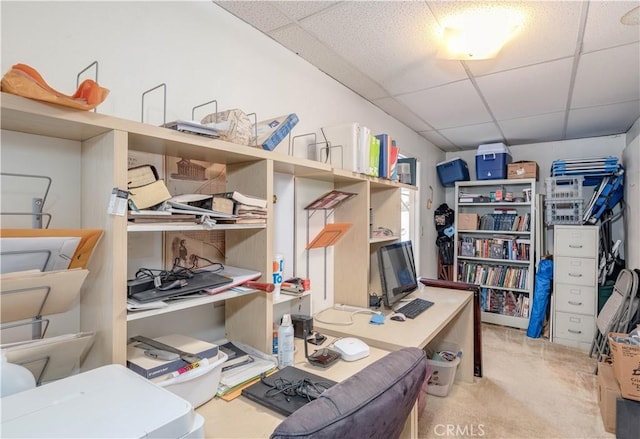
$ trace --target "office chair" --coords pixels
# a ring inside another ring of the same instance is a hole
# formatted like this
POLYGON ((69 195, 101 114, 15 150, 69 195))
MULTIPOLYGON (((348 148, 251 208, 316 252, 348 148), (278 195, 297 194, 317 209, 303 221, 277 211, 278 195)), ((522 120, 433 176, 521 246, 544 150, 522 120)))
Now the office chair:
POLYGON ((320 439, 330 439, 344 437, 361 437, 387 439, 399 437, 422 388, 427 372, 427 361, 425 352, 418 348, 405 348, 398 351, 394 351, 345 380, 323 392, 319 398, 312 401, 296 411, 280 423, 269 438, 274 439, 307 438, 320 439))

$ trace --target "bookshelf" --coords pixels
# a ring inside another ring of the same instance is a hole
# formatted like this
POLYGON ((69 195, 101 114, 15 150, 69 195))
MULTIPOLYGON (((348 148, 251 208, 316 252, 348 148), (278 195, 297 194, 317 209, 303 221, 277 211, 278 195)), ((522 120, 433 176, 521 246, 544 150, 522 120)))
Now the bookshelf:
POLYGON ((454 280, 482 285, 482 321, 523 329, 527 328, 533 299, 535 262, 535 179, 514 179, 510 180, 495 180, 456 182, 455 193, 454 280))
MULTIPOLYGON (((30 159, 20 163, 20 173, 46 166, 49 154, 59 154, 61 162, 55 167, 72 170, 79 177, 67 187, 56 188, 53 195, 71 203, 74 218, 51 226, 105 230, 89 265, 89 274, 81 290, 76 331, 96 331, 96 340, 82 367, 84 371, 108 364, 125 364, 127 339, 134 334, 131 327, 153 328, 153 337, 171 331, 165 323, 170 323, 188 335, 200 335, 191 325, 201 317, 207 325, 212 314, 222 314, 222 327, 216 329, 218 338, 225 337, 271 353, 274 315, 286 312, 311 312, 311 294, 290 298, 283 295, 276 304, 269 293, 223 294, 181 302, 166 308, 134 314, 127 314, 126 291, 128 264, 136 255, 132 254, 131 244, 145 241, 150 236, 157 238, 168 232, 205 230, 201 225, 165 223, 128 224, 126 216, 106 214, 112 188, 127 188, 128 155, 132 152, 221 164, 226 167, 226 188, 269 200, 274 200, 274 173, 286 174, 294 181, 314 181, 330 189, 357 193, 355 197, 336 210, 333 221, 353 224, 351 229, 333 248, 333 272, 334 300, 365 307, 368 302, 368 279, 371 248, 369 233, 369 208, 373 205, 380 215, 397 215, 398 232, 400 219, 400 187, 417 188, 334 168, 328 164, 189 134, 92 112, 77 111, 2 93, 1 100, 1 128, 3 132, 3 151, 20 150, 31 136, 46 139, 41 145, 30 147, 30 159), (4 142, 6 133, 16 133, 17 142, 4 142), (66 149, 58 153, 61 141, 66 149)), ((214 225, 214 229, 224 234, 225 248, 225 264, 262 272, 262 282, 268 281, 274 249, 274 205, 268 202, 266 223, 214 225)), ((145 249, 159 260, 162 248, 145 249)))

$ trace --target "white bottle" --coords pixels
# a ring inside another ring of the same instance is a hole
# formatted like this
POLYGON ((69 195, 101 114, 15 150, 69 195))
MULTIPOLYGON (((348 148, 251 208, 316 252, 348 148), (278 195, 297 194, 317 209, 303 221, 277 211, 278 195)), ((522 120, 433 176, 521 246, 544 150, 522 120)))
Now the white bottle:
POLYGON ((290 314, 283 314, 282 322, 278 330, 278 367, 281 369, 288 366, 293 366, 294 362, 294 329, 292 325, 290 314))

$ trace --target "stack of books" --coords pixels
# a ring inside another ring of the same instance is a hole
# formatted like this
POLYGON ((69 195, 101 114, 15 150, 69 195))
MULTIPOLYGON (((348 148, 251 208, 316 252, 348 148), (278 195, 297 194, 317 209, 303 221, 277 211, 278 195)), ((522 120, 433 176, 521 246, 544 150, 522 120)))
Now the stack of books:
POLYGON ((236 217, 217 222, 224 223, 247 224, 262 224, 266 223, 267 215, 267 200, 262 198, 245 195, 236 191, 223 193, 213 194, 213 199, 216 206, 224 204, 226 209, 231 211, 236 217))

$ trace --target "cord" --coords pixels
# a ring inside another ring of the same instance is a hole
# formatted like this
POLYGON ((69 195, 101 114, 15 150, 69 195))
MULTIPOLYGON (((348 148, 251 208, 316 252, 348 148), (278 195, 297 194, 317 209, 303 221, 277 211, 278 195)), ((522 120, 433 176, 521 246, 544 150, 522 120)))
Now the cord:
POLYGON ((271 385, 265 380, 266 374, 261 374, 260 379, 261 383, 271 388, 265 392, 265 397, 274 397, 281 394, 285 395, 285 396, 289 402, 289 397, 298 396, 305 398, 310 401, 318 397, 331 386, 328 382, 314 382, 306 378, 294 382, 283 378, 276 378, 271 385))
POLYGON ((322 313, 329 309, 334 309, 332 308, 327 308, 320 311, 313 316, 315 320, 321 323, 340 326, 346 326, 354 324, 353 316, 360 313, 367 314, 377 314, 378 312, 371 311, 367 310, 363 310, 353 311, 349 313, 350 321, 346 322, 340 322, 330 321, 324 320, 319 317, 322 313))

